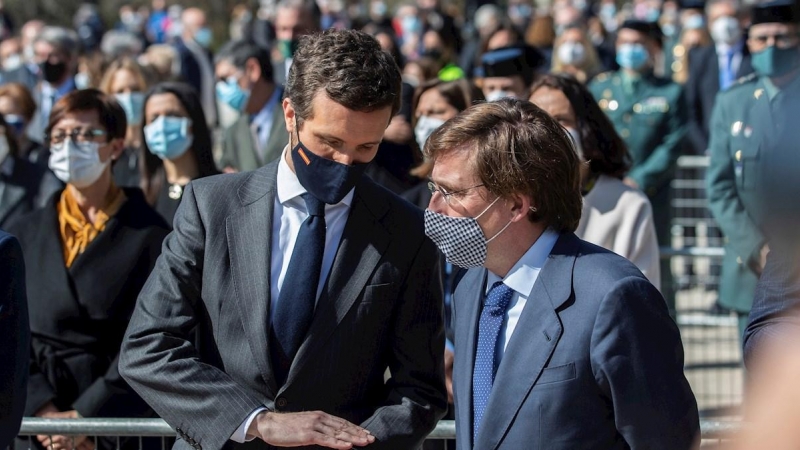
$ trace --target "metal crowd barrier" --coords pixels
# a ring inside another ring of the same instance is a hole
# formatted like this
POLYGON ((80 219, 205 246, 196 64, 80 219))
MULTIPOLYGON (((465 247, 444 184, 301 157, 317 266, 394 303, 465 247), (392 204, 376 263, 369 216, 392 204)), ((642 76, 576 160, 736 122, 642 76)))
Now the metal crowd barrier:
MULTIPOLYGON (((146 437, 165 438, 175 437, 176 433, 163 419, 86 418, 82 419, 48 419, 27 417, 23 419, 19 436, 28 440, 37 435, 53 436, 58 435, 71 436, 136 437, 142 438, 146 437)), ((736 434, 742 429, 742 423, 738 421, 723 421, 701 420, 701 435, 704 442, 711 441, 720 442, 735 439, 736 434)), ((444 420, 439 422, 433 432, 428 436, 428 440, 450 440, 455 439, 455 422, 451 420, 444 420)))

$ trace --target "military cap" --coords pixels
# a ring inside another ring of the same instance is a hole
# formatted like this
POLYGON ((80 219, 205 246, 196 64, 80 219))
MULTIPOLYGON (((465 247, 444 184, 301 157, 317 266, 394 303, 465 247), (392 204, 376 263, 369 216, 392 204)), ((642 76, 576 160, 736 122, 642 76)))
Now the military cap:
POLYGON ((538 50, 530 46, 524 45, 516 45, 514 46, 504 47, 486 52, 481 59, 481 66, 484 77, 504 77, 520 75, 527 80, 534 71, 543 65, 545 59, 538 50))
POLYGON ((662 44, 663 34, 660 27, 656 22, 652 22, 635 19, 627 19, 618 29, 629 29, 640 32, 654 40, 660 45, 662 44))
POLYGON ((797 23, 800 19, 800 11, 798 11, 798 6, 796 2, 783 0, 759 4, 753 7, 752 12, 752 25, 756 25, 766 23, 797 23))

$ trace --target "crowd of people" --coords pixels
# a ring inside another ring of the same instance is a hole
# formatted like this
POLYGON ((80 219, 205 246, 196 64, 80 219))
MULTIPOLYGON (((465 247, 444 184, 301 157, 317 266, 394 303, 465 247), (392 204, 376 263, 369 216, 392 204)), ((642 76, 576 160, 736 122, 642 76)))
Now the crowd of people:
MULTIPOLYGON (((234 8, 227 37, 213 34, 206 11, 155 0, 149 6, 122 5, 117 23, 107 28, 91 3, 79 7, 73 29, 32 20, 17 28, 4 12, 0 45, 0 227, 16 238, 0 236, 0 297, 28 296, 25 305, 0 306, 1 360, 24 359, 27 368, 0 389, 20 415, 50 418, 162 416, 178 433, 177 445, 214 450, 256 439, 273 446, 416 448, 445 412, 457 421, 457 448, 690 448, 698 443, 698 407, 683 373, 683 347, 674 320, 676 279, 658 247, 671 245, 670 185, 680 155, 709 155, 707 186, 710 208, 726 239, 718 303, 735 312, 749 361, 789 319, 796 277, 792 223, 796 216, 793 147, 800 133, 790 122, 800 105, 800 7, 793 2, 742 4, 737 0, 555 0, 548 5, 521 0, 457 8, 443 0, 418 0, 389 7, 381 0, 347 5, 338 0, 284 0, 234 8), (21 320, 5 326, 9 309, 21 320)), ((115 444, 83 437, 41 435, 16 447, 90 450, 115 444)), ((14 437, 0 434, 0 447, 14 437)))

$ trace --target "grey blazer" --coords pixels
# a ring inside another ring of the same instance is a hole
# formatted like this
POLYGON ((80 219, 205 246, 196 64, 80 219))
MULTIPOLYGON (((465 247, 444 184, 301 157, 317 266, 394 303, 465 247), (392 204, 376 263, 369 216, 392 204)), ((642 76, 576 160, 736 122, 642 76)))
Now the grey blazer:
POLYGON ((271 448, 259 440, 241 446, 228 439, 253 410, 262 405, 271 410, 285 412, 321 410, 366 427, 378 440, 370 449, 410 449, 418 447, 443 414, 447 404, 443 370, 444 335, 442 289, 436 247, 424 236, 422 212, 363 177, 356 187, 350 213, 334 263, 318 303, 310 330, 294 361, 284 385, 276 384, 269 357, 270 263, 273 206, 276 193, 277 165, 277 161, 256 171, 194 180, 187 188, 176 216, 174 231, 165 240, 163 252, 139 298, 122 347, 120 371, 127 381, 179 434, 176 449, 271 448), (391 370, 391 378, 384 383, 385 370, 391 370))
POLYGON ((485 290, 486 270, 481 268, 469 270, 456 287, 452 305, 455 323, 454 389, 458 448, 487 450, 586 449, 660 449, 679 450, 691 448, 700 428, 696 400, 683 373, 683 350, 677 326, 670 317, 663 297, 632 263, 617 255, 567 233, 561 235, 540 273, 501 361, 477 439, 473 445, 472 380, 479 318, 485 290))
POLYGON ((258 154, 253 132, 250 127, 250 116, 244 113, 233 124, 224 131, 222 154, 218 163, 219 168, 232 167, 241 172, 254 170, 279 158, 283 150, 289 141, 289 137, 285 124, 283 110, 279 102, 272 113, 271 132, 264 154, 263 164, 258 154))

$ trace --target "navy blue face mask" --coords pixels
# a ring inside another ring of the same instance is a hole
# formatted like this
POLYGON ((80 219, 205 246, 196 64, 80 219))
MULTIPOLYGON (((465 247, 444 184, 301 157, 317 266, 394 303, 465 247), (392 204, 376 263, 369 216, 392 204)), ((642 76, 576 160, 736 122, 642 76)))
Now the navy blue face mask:
POLYGON ((297 177, 301 185, 313 196, 327 204, 338 204, 355 186, 361 178, 369 163, 355 163, 348 165, 317 156, 300 142, 298 129, 298 144, 291 150, 291 155, 297 177))

